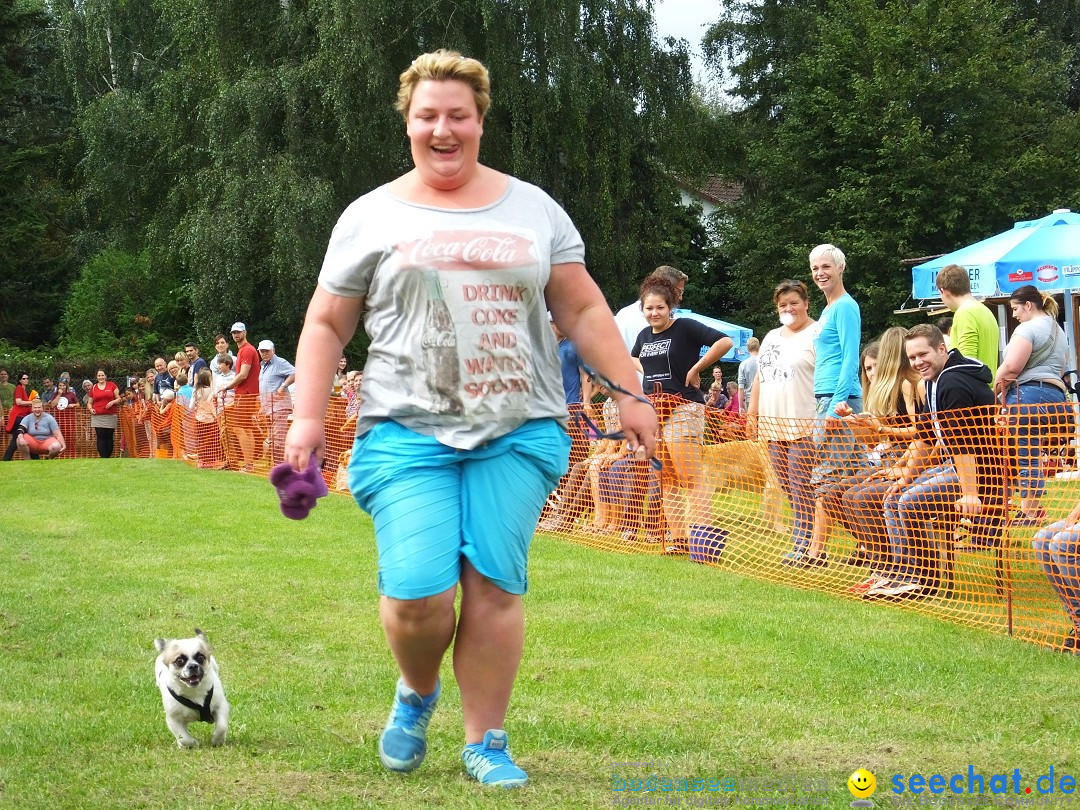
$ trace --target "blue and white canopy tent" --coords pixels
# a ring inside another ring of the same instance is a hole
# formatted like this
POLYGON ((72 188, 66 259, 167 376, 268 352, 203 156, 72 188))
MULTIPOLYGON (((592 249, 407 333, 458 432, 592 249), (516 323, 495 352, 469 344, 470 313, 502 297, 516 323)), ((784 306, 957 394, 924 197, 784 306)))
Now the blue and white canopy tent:
POLYGON ((938 296, 935 282, 937 272, 947 265, 956 264, 968 269, 973 295, 984 297, 1006 295, 1024 284, 1031 284, 1043 290, 1062 290, 1080 287, 1080 215, 1067 209, 1057 209, 1050 215, 1034 220, 1017 222, 1012 229, 913 267, 913 297, 926 299, 938 296))
MULTIPOLYGON (((740 326, 686 309, 681 308, 677 310, 679 317, 685 317, 693 319, 722 332, 733 340, 733 347, 724 355, 720 359, 725 362, 740 362, 748 357, 747 342, 753 335, 752 329, 740 326)), ((705 354, 708 348, 703 346, 701 350, 701 357, 705 354)))
MULTIPOLYGON (((940 297, 935 281, 938 272, 947 265, 954 264, 964 267, 968 271, 973 295, 982 298, 1005 298, 1018 287, 1029 284, 1043 290, 1063 293, 1066 330, 1069 340, 1069 363, 1076 368, 1075 338, 1076 328, 1071 290, 1080 287, 1080 215, 1067 209, 1056 209, 1053 213, 1039 219, 1017 222, 1012 229, 912 267, 912 297, 926 301, 940 297)), ((1005 345, 1005 313, 1003 304, 998 306, 998 319, 1002 329, 1002 346, 1005 345)))

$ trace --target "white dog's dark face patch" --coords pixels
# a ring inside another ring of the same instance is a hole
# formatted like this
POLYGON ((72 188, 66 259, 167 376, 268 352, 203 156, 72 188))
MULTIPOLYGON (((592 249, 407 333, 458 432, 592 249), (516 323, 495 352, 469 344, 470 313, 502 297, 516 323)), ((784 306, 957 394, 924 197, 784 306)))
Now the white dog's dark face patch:
POLYGON ((203 679, 210 656, 210 652, 206 643, 200 637, 190 639, 170 640, 163 651, 163 659, 174 677, 191 687, 197 686, 203 679))

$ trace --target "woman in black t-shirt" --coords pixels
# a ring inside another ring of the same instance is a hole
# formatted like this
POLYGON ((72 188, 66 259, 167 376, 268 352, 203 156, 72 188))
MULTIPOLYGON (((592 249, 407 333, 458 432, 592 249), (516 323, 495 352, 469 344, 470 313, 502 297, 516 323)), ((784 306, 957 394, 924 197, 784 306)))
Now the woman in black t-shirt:
POLYGON ((662 449, 665 463, 664 488, 664 510, 676 549, 685 550, 692 525, 707 526, 712 524, 710 497, 711 489, 704 475, 701 452, 705 413, 705 398, 700 386, 700 372, 712 365, 732 347, 733 341, 721 332, 690 318, 675 318, 674 310, 678 299, 675 287, 664 278, 648 277, 641 287, 640 298, 642 310, 649 324, 638 336, 631 354, 643 376, 643 387, 647 395, 653 392, 658 384, 663 393, 677 396, 682 400, 664 421, 662 449), (709 347, 703 356, 700 351, 704 345, 709 347), (685 490, 684 501, 679 490, 685 490))

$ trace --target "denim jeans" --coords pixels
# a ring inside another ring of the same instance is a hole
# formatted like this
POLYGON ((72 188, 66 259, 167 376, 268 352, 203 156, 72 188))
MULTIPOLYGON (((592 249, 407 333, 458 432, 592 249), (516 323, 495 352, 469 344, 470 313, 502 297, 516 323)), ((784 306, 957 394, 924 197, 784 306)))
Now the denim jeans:
POLYGON ((952 462, 927 470, 902 492, 887 497, 884 502, 884 511, 893 565, 892 573, 902 579, 921 580, 924 584, 936 585, 936 563, 931 567, 929 540, 929 522, 937 515, 954 512, 954 504, 961 494, 959 479, 952 462))
MULTIPOLYGON (((859 445, 849 424, 827 410, 833 395, 816 396, 816 408, 813 440, 817 455, 810 482, 816 498, 821 497, 828 485, 833 484, 852 474, 858 469, 866 453, 860 453, 859 445)), ((853 412, 860 412, 862 408, 862 397, 850 397, 847 401, 853 412)))
POLYGON ((795 552, 804 552, 809 545, 813 524, 814 503, 810 485, 810 479, 815 457, 815 450, 812 440, 808 437, 792 441, 770 441, 768 445, 769 461, 779 480, 781 487, 791 503, 793 518, 793 546, 795 552))
POLYGON ((1039 530, 1031 542, 1038 559, 1051 585, 1064 606, 1073 625, 1080 632, 1080 524, 1065 530, 1065 521, 1058 521, 1039 530))
POLYGON ((1017 463, 1017 488, 1021 498, 1036 498, 1041 496, 1045 489, 1045 480, 1042 470, 1041 457, 1046 435, 1051 428, 1056 430, 1066 416, 1064 391, 1052 385, 1034 383, 1015 386, 1008 391, 1006 402, 1012 440, 1012 451, 1017 463))

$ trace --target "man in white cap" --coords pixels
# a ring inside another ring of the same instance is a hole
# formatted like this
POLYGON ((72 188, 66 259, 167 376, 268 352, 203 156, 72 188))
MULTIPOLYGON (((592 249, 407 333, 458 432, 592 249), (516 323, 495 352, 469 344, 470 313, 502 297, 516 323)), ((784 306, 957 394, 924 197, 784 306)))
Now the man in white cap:
POLYGON ((255 349, 247 340, 247 328, 243 322, 235 322, 231 328, 231 335, 237 346, 237 353, 234 378, 223 387, 222 391, 234 391, 235 397, 232 413, 227 412, 226 416, 227 426, 232 428, 236 436, 243 462, 242 470, 249 472, 253 470, 255 443, 253 428, 253 418, 255 414, 255 395, 260 393, 259 377, 260 367, 259 357, 255 349))
POLYGON ((258 345, 258 350, 261 361, 259 372, 259 383, 262 412, 269 420, 271 428, 263 446, 269 450, 274 464, 280 463, 283 459, 284 444, 289 425, 288 419, 292 406, 288 388, 295 380, 295 366, 276 354, 275 346, 272 341, 264 339, 258 345))

